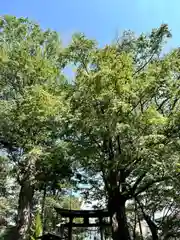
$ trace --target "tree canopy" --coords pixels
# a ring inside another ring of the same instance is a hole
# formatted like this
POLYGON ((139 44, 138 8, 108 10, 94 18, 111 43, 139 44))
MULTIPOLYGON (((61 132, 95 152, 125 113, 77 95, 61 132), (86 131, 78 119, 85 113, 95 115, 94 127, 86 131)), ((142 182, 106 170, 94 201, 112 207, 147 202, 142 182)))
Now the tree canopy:
MULTIPOLYGON (((37 205, 41 202, 42 225, 46 221, 46 229, 51 227, 50 219, 54 220, 54 213, 49 215, 47 211, 54 199, 62 200, 64 193, 61 186, 65 185, 66 192, 70 188, 79 189, 79 183, 86 183, 89 189, 84 192, 90 201, 99 200, 99 203, 105 202, 112 218, 112 238, 125 240, 136 239, 177 239, 180 233, 179 216, 179 185, 180 143, 179 139, 180 127, 179 123, 180 113, 180 53, 178 47, 164 54, 163 46, 171 36, 168 26, 164 24, 148 33, 137 36, 130 31, 126 32, 115 41, 100 48, 95 41, 89 39, 82 34, 74 34, 71 42, 67 47, 63 47, 57 33, 50 30, 43 31, 40 26, 26 19, 9 16, 2 16, 0 24, 0 145, 4 155, 0 164, 0 171, 2 175, 0 181, 3 197, 8 199, 7 188, 5 183, 7 174, 20 189, 15 225, 16 239, 27 239, 34 213, 37 209, 37 205), (75 70, 75 77, 70 81, 62 70, 69 65, 73 65, 75 70), (144 233, 142 229, 144 220, 150 233, 144 233), (10 170, 3 166, 7 163, 10 170), (38 195, 43 201, 38 201, 38 195)), ((74 200, 75 205, 79 205, 79 201, 74 200)))

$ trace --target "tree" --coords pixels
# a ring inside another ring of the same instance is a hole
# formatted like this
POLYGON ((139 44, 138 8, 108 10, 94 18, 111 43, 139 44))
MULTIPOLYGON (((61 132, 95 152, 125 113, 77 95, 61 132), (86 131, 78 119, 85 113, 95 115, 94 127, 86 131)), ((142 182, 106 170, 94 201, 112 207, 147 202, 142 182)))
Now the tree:
POLYGON ((59 172, 57 182, 66 177, 70 174, 69 162, 64 160, 66 157, 66 145, 62 142, 57 142, 56 133, 56 124, 60 121, 62 116, 59 111, 63 109, 65 79, 61 73, 61 69, 64 64, 62 57, 63 53, 59 38, 57 33, 48 30, 43 32, 38 25, 31 22, 27 19, 8 16, 3 16, 0 20, 0 41, 1 45, 0 56, 0 77, 1 81, 0 86, 0 141, 1 149, 5 151, 8 159, 13 163, 13 168, 14 176, 20 187, 16 226, 13 230, 13 239, 25 239, 31 223, 31 216, 33 205, 34 192, 42 186, 42 182, 49 181, 48 176, 53 175, 53 171, 59 172), (43 170, 46 165, 46 171, 43 170))
MULTIPOLYGON (((73 158, 79 160, 81 166, 85 171, 97 174, 103 179, 108 198, 108 208, 112 217, 112 229, 113 239, 120 239, 127 240, 131 239, 131 233, 128 227, 126 211, 126 204, 128 200, 135 200, 138 204, 137 199, 154 186, 158 187, 163 183, 171 182, 179 176, 177 172, 177 165, 179 161, 179 126, 178 122, 179 116, 179 72, 180 68, 179 53, 178 48, 165 55, 161 54, 162 47, 167 38, 171 37, 167 25, 163 25, 159 29, 153 29, 149 35, 143 34, 136 38, 133 35, 125 34, 122 39, 115 44, 109 45, 99 49, 94 42, 87 39, 82 35, 75 35, 69 48, 69 61, 74 63, 77 67, 75 79, 73 85, 73 91, 70 97, 70 114, 68 119, 69 123, 67 140, 72 142, 73 146, 73 158)), ((157 239, 157 235, 153 233, 152 220, 144 215, 152 233, 153 239, 157 239)))
MULTIPOLYGON (((74 172, 77 171, 76 180, 86 183, 91 187, 90 195, 106 202, 112 219, 112 238, 127 240, 140 237, 135 229, 138 222, 141 237, 141 220, 145 220, 150 230, 153 240, 163 238, 167 239, 178 234, 177 217, 179 213, 179 202, 177 197, 179 193, 179 173, 178 169, 180 144, 179 139, 180 128, 179 121, 179 101, 180 57, 179 49, 175 49, 166 54, 162 53, 163 44, 171 35, 166 24, 146 35, 142 34, 137 37, 132 32, 125 32, 121 38, 115 42, 100 49, 95 42, 88 39, 83 34, 75 34, 70 45, 63 50, 57 33, 49 30, 43 32, 38 25, 26 19, 9 16, 3 16, 0 20, 0 136, 0 146, 5 155, 2 166, 3 177, 0 181, 4 194, 7 194, 5 165, 10 162, 12 168, 11 175, 20 188, 18 200, 18 210, 15 228, 6 237, 10 239, 25 239, 32 223, 32 214, 36 211, 35 206, 36 194, 40 192, 44 200, 47 194, 51 194, 51 201, 60 191, 56 188, 60 183, 68 181, 74 172), (68 83, 61 70, 70 63, 76 67, 74 82, 68 83), (158 219, 154 214, 165 209, 165 214, 158 219), (172 231, 167 228, 170 223, 172 231), (169 208, 170 214, 166 214, 169 208), (157 198, 158 193, 162 196, 157 198), (133 218, 133 222, 128 221, 133 218)), ((45 201, 42 201, 42 216, 47 213, 45 201)), ((54 220, 54 216, 47 216, 48 220, 54 220)), ((47 227, 52 225, 47 220, 47 227)))

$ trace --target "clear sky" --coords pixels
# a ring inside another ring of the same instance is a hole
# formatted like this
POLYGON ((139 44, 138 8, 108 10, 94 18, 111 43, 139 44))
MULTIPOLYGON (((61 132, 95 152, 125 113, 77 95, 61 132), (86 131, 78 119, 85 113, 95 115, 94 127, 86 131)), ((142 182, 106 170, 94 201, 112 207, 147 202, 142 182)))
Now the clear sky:
POLYGON ((77 31, 80 32, 84 32, 88 37, 95 38, 101 45, 109 42, 116 37, 118 31, 130 29, 138 33, 143 32, 141 31, 147 32, 151 30, 151 28, 159 26, 162 23, 168 23, 173 34, 173 38, 169 44, 169 47, 177 46, 180 45, 180 0, 0 0, 1 5, 0 10, 0 15, 7 14, 28 17, 37 22, 44 28, 50 28, 58 31, 65 42, 69 41, 72 33, 77 31))

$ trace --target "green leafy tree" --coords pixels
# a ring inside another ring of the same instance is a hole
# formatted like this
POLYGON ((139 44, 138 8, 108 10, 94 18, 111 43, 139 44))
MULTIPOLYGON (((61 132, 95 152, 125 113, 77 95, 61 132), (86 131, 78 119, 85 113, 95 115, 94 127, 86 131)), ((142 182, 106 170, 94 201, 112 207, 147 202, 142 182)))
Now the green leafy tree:
POLYGON ((66 157, 67 148, 65 144, 57 142, 56 135, 55 136, 57 122, 60 122, 62 116, 59 112, 63 112, 64 100, 64 92, 65 80, 61 73, 61 69, 64 64, 62 59, 63 51, 61 47, 60 41, 57 33, 52 31, 42 31, 38 25, 31 22, 27 19, 8 16, 3 16, 0 20, 0 41, 1 45, 0 56, 0 77, 1 81, 0 86, 0 141, 1 149, 5 151, 8 158, 13 164, 13 170, 15 178, 20 187, 20 191, 18 201, 18 210, 16 226, 13 230, 13 239, 25 239, 31 220, 34 193, 37 189, 41 188, 42 182, 50 179, 53 174, 52 170, 57 170, 59 179, 69 175, 69 165, 68 161, 63 161, 66 157), (46 171, 43 170, 46 165, 46 171))
POLYGON ((178 237, 179 226, 177 221, 179 212, 179 152, 180 148, 179 139, 180 127, 179 123, 180 55, 179 49, 174 49, 166 54, 162 53, 163 45, 171 35, 166 24, 148 34, 137 36, 130 32, 126 32, 115 42, 100 49, 95 42, 88 39, 83 34, 75 34, 70 45, 63 50, 57 33, 49 30, 43 32, 38 25, 26 19, 9 16, 3 16, 0 20, 0 141, 1 151, 5 152, 6 160, 0 163, 1 178, 0 185, 2 189, 3 199, 9 199, 6 183, 6 175, 11 176, 20 187, 17 212, 16 226, 8 232, 6 239, 26 239, 32 220, 32 214, 35 210, 35 194, 43 192, 43 199, 50 194, 42 206, 42 216, 46 215, 47 227, 51 227, 54 217, 47 214, 48 204, 55 201, 54 197, 61 193, 57 186, 71 177, 72 171, 76 171, 79 182, 88 184, 89 190, 84 191, 84 195, 89 196, 106 203, 112 218, 112 238, 126 240, 143 238, 140 221, 144 220, 149 228, 153 240, 178 237), (74 81, 68 84, 65 77, 60 71, 69 64, 73 64, 76 69, 74 81), (8 161, 14 169, 11 173, 7 173, 5 167, 8 161), (158 218, 155 213, 166 211, 158 218), (140 235, 136 232, 138 224, 140 235), (169 208, 170 214, 166 214, 169 208))
MULTIPOLYGON (((108 45, 100 49, 91 41, 87 39, 82 35, 75 35, 69 48, 69 58, 77 67, 76 75, 73 86, 74 88, 72 95, 70 96, 69 135, 73 144, 73 155, 75 159, 79 160, 81 167, 88 171, 99 175, 103 180, 108 199, 108 208, 112 217, 112 233, 113 239, 122 239, 127 240, 131 239, 132 234, 128 226, 126 210, 126 205, 127 201, 132 199, 136 201, 146 191, 150 189, 154 186, 158 186, 169 181, 173 182, 179 175, 177 172, 177 165, 179 161, 179 141, 178 143, 179 126, 178 121, 179 117, 179 72, 180 68, 179 53, 178 48, 165 55, 161 54, 163 44, 170 35, 167 25, 163 25, 159 28, 154 30, 148 35, 142 35, 136 38, 126 33, 116 44, 108 45)), ((152 234, 153 240, 158 239, 157 233, 154 229, 151 219, 144 215, 152 234)))

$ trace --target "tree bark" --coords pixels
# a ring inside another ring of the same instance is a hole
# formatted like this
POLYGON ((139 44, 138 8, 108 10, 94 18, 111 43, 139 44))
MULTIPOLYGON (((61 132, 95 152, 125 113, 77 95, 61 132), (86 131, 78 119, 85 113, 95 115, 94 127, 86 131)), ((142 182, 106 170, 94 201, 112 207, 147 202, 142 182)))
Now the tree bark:
POLYGON ((17 227, 18 233, 20 237, 18 240, 21 239, 25 240, 30 224, 31 224, 32 214, 31 212, 32 208, 32 204, 34 193, 34 188, 31 184, 30 181, 26 180, 21 185, 21 187, 19 195, 19 201, 18 212, 17 223, 17 227))
POLYGON ((28 231, 31 223, 32 215, 32 204, 34 193, 34 187, 31 185, 29 180, 26 180, 20 184, 21 186, 19 196, 18 208, 17 221, 16 226, 9 229, 8 230, 6 235, 4 239, 7 240, 12 240, 10 239, 17 240, 23 240, 27 239, 28 231))
POLYGON ((41 216, 43 227, 43 235, 45 231, 45 225, 44 212, 46 197, 46 190, 47 192, 46 183, 43 190, 42 207, 41 205, 42 209, 41 210, 41 216))
POLYGON ((127 222, 127 219, 125 205, 126 201, 123 196, 120 196, 120 194, 118 194, 111 199, 109 203, 109 210, 111 215, 112 227, 112 236, 113 240, 131 240, 131 239, 127 222))
POLYGON ((158 230, 156 225, 151 219, 148 215, 144 215, 144 218, 150 229, 152 236, 152 240, 158 240, 159 239, 158 234, 158 230))
POLYGON ((141 223, 141 221, 138 213, 138 222, 139 226, 140 236, 141 238, 139 239, 144 240, 142 228, 141 223))
POLYGON ((152 235, 152 240, 157 240, 159 239, 158 234, 158 230, 157 226, 154 222, 154 221, 151 220, 151 217, 146 214, 144 210, 142 205, 137 197, 135 198, 140 208, 143 215, 144 219, 148 225, 152 235))
POLYGON ((137 220, 137 205, 135 201, 134 214, 135 214, 134 221, 133 234, 133 239, 135 240, 136 238, 136 234, 137 220))

